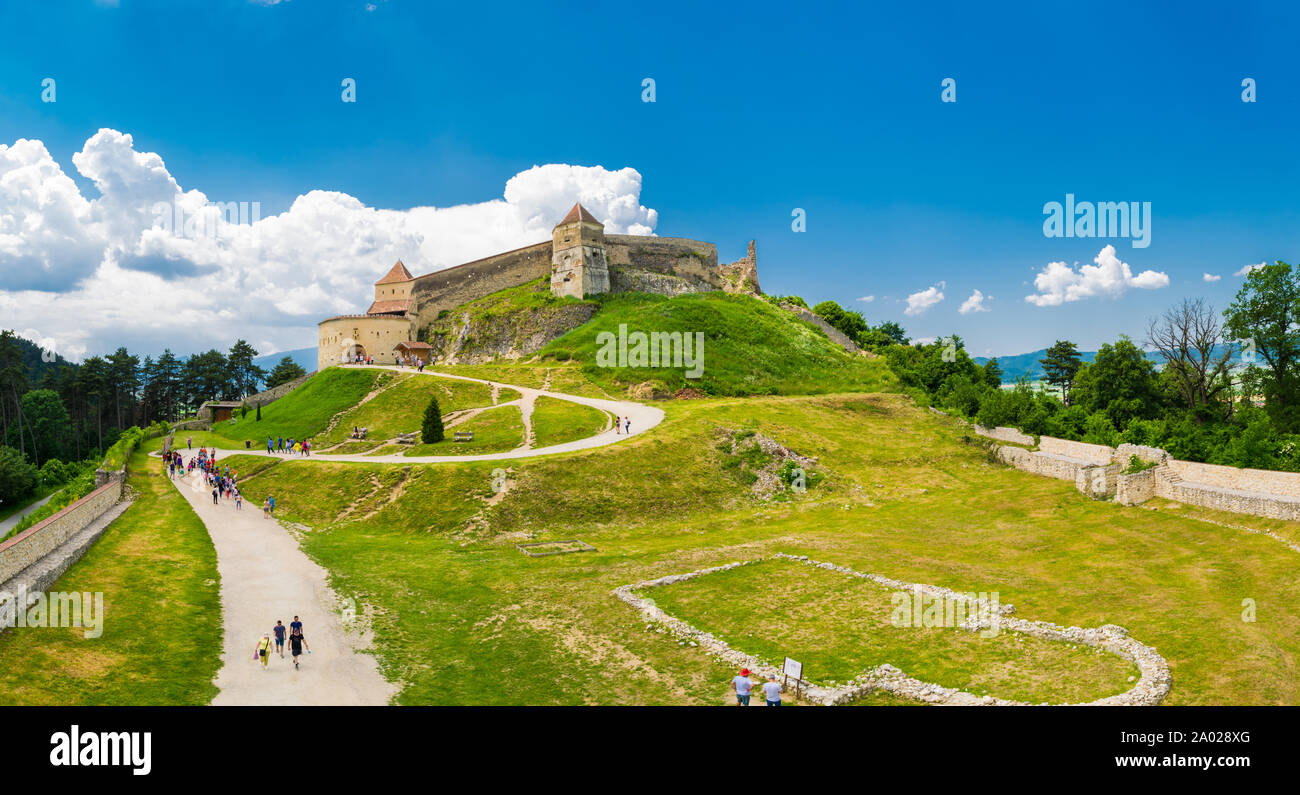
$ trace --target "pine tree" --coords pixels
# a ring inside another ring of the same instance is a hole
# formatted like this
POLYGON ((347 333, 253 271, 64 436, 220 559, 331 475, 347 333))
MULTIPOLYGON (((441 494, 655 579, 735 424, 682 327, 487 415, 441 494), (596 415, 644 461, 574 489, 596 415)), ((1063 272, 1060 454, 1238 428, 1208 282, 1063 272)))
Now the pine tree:
POLYGON ((1045 374, 1045 378, 1049 385, 1060 388, 1063 402, 1070 405, 1069 391, 1079 370, 1083 364, 1077 348, 1073 342, 1059 340, 1046 350, 1044 358, 1039 360, 1045 374))
POLYGON ((422 441, 426 444, 433 444, 444 440, 444 430, 441 418, 440 408, 436 397, 431 397, 430 402, 427 407, 424 415, 422 429, 422 441))
POLYGON ((262 418, 261 414, 261 410, 260 401, 256 405, 256 416, 255 420, 260 422, 262 418))

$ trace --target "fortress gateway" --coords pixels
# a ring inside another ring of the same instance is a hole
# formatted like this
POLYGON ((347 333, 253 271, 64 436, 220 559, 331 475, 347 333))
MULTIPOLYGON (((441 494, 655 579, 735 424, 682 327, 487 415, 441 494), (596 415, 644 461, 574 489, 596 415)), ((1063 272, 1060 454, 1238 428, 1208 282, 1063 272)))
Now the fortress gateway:
POLYGON ((400 260, 375 284, 375 299, 365 314, 336 316, 318 323, 318 370, 346 361, 358 355, 373 356, 377 362, 392 363, 397 345, 404 343, 403 350, 423 348, 422 339, 428 328, 442 313, 500 290, 520 285, 549 276, 551 293, 559 297, 635 291, 671 295, 718 290, 759 294, 754 241, 749 242, 745 259, 719 266, 715 244, 680 238, 605 234, 603 224, 577 203, 553 230, 550 240, 417 277, 412 275, 400 260))

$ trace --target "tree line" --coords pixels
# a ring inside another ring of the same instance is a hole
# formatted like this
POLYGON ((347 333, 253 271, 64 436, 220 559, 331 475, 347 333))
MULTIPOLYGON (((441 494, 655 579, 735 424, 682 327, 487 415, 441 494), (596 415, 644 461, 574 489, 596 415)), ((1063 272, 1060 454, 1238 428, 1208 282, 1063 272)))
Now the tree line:
MULTIPOLYGON (((1185 299, 1147 322, 1145 334, 1138 342, 1125 335, 1100 347, 1092 362, 1084 362, 1074 341, 1056 340, 1040 361, 1046 377, 1037 385, 1023 378, 1008 387, 995 358, 980 366, 966 353, 963 341, 955 335, 923 344, 910 344, 900 327, 890 322, 871 327, 860 314, 826 301, 811 309, 864 348, 884 356, 904 386, 920 400, 988 426, 1014 426, 1028 433, 1115 446, 1124 442, 1160 447, 1179 459, 1244 467, 1300 471, 1300 268, 1280 261, 1251 270, 1231 304, 1221 313, 1202 299, 1185 299)), ((775 300, 806 304, 794 296, 775 300)))
POLYGON ((36 344, 8 330, 0 332, 0 446, 15 449, 19 458, 39 468, 48 460, 78 461, 94 457, 112 445, 126 428, 179 419, 192 413, 206 400, 237 400, 304 375, 304 369, 285 356, 270 373, 253 362, 259 353, 245 340, 239 340, 225 353, 215 349, 182 358, 167 349, 156 357, 133 355, 125 347, 103 356, 90 356, 77 365, 41 351, 36 344))

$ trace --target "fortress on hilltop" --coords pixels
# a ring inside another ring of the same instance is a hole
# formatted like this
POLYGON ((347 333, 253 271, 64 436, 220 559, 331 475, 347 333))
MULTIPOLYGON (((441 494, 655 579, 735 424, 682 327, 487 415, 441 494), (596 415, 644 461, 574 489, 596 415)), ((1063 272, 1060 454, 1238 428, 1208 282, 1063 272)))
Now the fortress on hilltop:
POLYGON ((318 369, 348 361, 359 355, 373 357, 378 362, 391 364, 400 343, 405 351, 419 351, 422 332, 441 316, 458 306, 508 288, 549 276, 551 292, 556 296, 582 298, 594 294, 636 291, 669 295, 720 290, 760 295, 754 241, 749 241, 746 258, 720 266, 715 244, 681 238, 605 234, 603 224, 577 203, 555 227, 549 240, 420 276, 413 276, 400 260, 375 284, 374 301, 364 314, 331 317, 318 323, 318 369))

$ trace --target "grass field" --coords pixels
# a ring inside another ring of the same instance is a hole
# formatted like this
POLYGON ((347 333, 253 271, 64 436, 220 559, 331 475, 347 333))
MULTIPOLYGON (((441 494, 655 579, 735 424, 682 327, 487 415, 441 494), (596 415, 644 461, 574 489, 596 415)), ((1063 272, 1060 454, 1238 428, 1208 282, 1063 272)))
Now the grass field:
MULTIPOLYGON (((316 440, 318 449, 348 441, 354 427, 365 427, 369 431, 366 443, 375 448, 384 441, 395 438, 399 433, 419 432, 425 410, 431 398, 437 396, 440 410, 443 416, 459 410, 493 405, 491 386, 480 383, 441 378, 412 373, 395 375, 372 399, 342 414, 333 429, 316 440)), ((504 389, 498 399, 503 403, 519 398, 519 392, 504 389)))
MULTIPOLYGON (((400 703, 682 704, 726 702, 730 671, 696 650, 646 628, 640 617, 610 595, 621 584, 779 552, 807 555, 882 575, 969 591, 995 591, 1023 617, 1087 627, 1116 622, 1167 657, 1174 673, 1170 704, 1300 703, 1300 625, 1292 608, 1300 594, 1300 557, 1275 539, 1177 514, 1090 501, 1065 482, 1028 475, 988 461, 982 449, 961 443, 958 431, 895 393, 675 401, 666 403, 667 420, 653 432, 607 448, 508 463, 509 490, 492 501, 494 462, 402 467, 292 462, 274 464, 245 485, 254 501, 273 489, 288 518, 316 528, 302 538, 306 551, 330 570, 335 589, 378 607, 379 657, 386 675, 401 684, 400 703), (720 428, 753 427, 802 454, 816 457, 826 480, 804 496, 762 503, 733 475, 717 442, 720 428), (580 538, 597 551, 542 558, 521 555, 515 542, 580 538), (1258 603, 1258 621, 1242 621, 1242 599, 1258 603)), ((844 585, 801 577, 787 589, 775 567, 745 573, 754 581, 715 594, 705 577, 694 591, 663 592, 711 632, 735 634, 761 656, 803 653, 810 665, 846 678, 885 658, 912 674, 1005 697, 1033 700, 1089 698, 1129 686, 1127 666, 1077 650, 961 646, 947 636, 909 638, 863 629, 875 603, 844 585)), ((895 703, 874 695, 862 703, 895 703)))
POLYGON ((609 414, 593 407, 549 397, 542 396, 536 400, 531 418, 536 447, 544 447, 593 436, 608 427, 611 421, 609 414))
POLYGON ((515 449, 523 445, 525 431, 520 410, 515 404, 485 410, 466 421, 446 429, 443 441, 433 444, 419 443, 406 449, 405 454, 410 456, 433 455, 463 455, 502 452, 515 449), (475 435, 472 442, 454 442, 454 434, 459 431, 471 431, 475 435))
POLYGON ((1004 632, 990 638, 951 628, 897 627, 891 623, 891 591, 872 582, 787 561, 770 560, 693 579, 646 592, 663 610, 727 641, 732 647, 774 662, 788 655, 804 663, 804 676, 813 681, 845 682, 871 668, 887 662, 922 680, 965 690, 981 696, 993 694, 1009 699, 1063 703, 1085 702, 1126 691, 1139 672, 1131 663, 1101 650, 1004 632))
POLYGON ((94 546, 50 590, 58 592, 102 592, 104 601, 103 635, 86 639, 83 630, 71 628, 10 628, 0 633, 0 703, 7 705, 203 705, 217 693, 212 683, 219 666, 222 628, 215 551, 203 524, 161 473, 160 461, 147 458, 144 451, 160 447, 161 439, 145 442, 130 460, 128 487, 138 493, 135 503, 107 529, 94 546))

